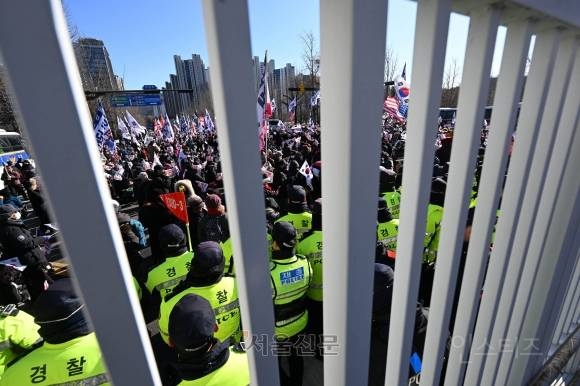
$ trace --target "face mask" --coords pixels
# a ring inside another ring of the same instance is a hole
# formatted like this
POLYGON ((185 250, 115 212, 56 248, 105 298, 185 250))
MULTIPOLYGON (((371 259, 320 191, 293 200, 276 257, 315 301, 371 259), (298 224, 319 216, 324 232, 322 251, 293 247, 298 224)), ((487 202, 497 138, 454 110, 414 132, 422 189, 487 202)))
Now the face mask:
POLYGON ((13 217, 11 218, 17 221, 21 219, 21 213, 19 212, 14 213, 11 217, 13 217))

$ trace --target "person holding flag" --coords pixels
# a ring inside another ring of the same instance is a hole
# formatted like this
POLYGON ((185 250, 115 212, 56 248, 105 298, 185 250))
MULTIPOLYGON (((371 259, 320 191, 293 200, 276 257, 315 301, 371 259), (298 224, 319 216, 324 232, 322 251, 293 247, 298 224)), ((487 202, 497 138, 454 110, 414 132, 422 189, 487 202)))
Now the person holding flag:
POLYGON ((144 127, 138 123, 136 119, 126 110, 126 116, 128 124, 131 129, 131 133, 136 136, 143 135, 146 131, 144 127))
POLYGON ((163 139, 169 142, 173 142, 175 138, 175 137, 172 125, 170 120, 166 112, 165 117, 164 125, 162 131, 163 139))
POLYGON ((98 147, 101 152, 103 151, 103 146, 108 140, 112 138, 112 133, 102 104, 99 100, 96 113, 93 123, 94 130, 98 147))
POLYGON ((399 112, 402 117, 406 120, 407 117, 410 89, 409 85, 406 80, 406 62, 401 75, 395 78, 394 82, 395 90, 395 96, 399 104, 399 112))
POLYGON ((212 132, 212 133, 215 132, 215 126, 207 109, 205 111, 206 115, 205 116, 205 122, 206 130, 212 132))
POLYGON ((126 139, 131 140, 131 134, 129 131, 129 129, 123 120, 118 116, 117 117, 117 124, 118 128, 121 133, 122 138, 126 139))
POLYGON ((257 102, 257 116, 259 128, 258 135, 259 133, 259 142, 260 150, 263 151, 267 147, 266 144, 268 133, 268 126, 267 121, 272 115, 272 110, 267 79, 267 51, 265 52, 263 70, 261 74, 257 102))
POLYGON ((297 105, 297 101, 295 96, 292 101, 288 104, 288 121, 292 122, 295 118, 295 112, 297 105))

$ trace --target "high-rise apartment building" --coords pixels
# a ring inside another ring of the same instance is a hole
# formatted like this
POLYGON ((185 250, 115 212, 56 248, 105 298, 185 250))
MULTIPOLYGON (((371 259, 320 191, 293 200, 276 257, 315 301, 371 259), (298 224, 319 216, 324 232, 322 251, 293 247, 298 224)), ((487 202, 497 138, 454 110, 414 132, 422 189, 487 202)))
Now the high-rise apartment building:
POLYGON ((117 90, 119 89, 117 81, 114 74, 108 52, 103 41, 91 38, 81 38, 74 42, 73 45, 81 77, 83 88, 90 91, 117 90))

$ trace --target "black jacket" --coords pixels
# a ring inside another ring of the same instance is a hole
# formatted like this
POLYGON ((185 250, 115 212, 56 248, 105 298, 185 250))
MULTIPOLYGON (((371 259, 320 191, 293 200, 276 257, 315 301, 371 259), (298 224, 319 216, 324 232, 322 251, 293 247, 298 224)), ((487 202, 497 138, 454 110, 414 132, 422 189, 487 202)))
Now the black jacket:
POLYGON ((2 244, 4 251, 5 257, 18 257, 23 265, 31 265, 36 263, 40 263, 46 265, 47 262, 43 252, 40 248, 38 238, 33 236, 22 221, 6 220, 0 224, 0 243, 2 244))

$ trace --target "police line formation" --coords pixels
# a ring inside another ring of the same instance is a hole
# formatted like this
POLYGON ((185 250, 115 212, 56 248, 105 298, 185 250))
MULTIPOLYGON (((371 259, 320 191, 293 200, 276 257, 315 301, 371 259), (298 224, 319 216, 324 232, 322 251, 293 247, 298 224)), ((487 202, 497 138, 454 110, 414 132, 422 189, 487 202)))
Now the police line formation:
MULTIPOLYGON (((323 283, 322 265, 331 262, 322 258, 323 235, 321 209, 324 202, 321 197, 320 126, 270 127, 266 148, 261 153, 268 236, 272 297, 275 315, 275 336, 268 340, 243 334, 235 275, 236 270, 229 231, 216 130, 179 132, 171 142, 160 137, 120 139, 113 153, 105 148, 102 159, 134 281, 146 321, 152 327, 151 340, 164 385, 248 385, 250 380, 246 350, 256 349, 279 357, 281 385, 303 385, 304 360, 323 361, 325 355, 336 355, 341 348, 337 338, 324 335, 322 329, 323 283), (165 206, 161 197, 170 192, 183 192, 186 198, 189 228, 165 206)), ((4 261, 0 266, 0 385, 107 385, 109 380, 96 337, 86 320, 83 302, 74 292, 70 278, 57 274, 47 255, 50 243, 56 238, 53 226, 41 225, 35 233, 26 225, 21 214, 38 216, 40 224, 51 224, 42 195, 41 186, 30 162, 18 161, 7 164, 1 179, 5 182, 0 209, 0 241, 4 259, 17 257, 26 270, 4 261)), ((378 198, 375 267, 369 374, 369 385, 384 385, 389 322, 396 253, 405 139, 405 125, 387 116, 384 122, 378 198)), ((409 377, 419 378, 443 208, 453 129, 440 127, 433 167, 433 176, 424 243, 424 254, 409 371, 409 377)), ((487 131, 484 126, 466 231, 459 277, 461 281, 473 212, 475 206, 487 131)), ((452 325, 458 300, 456 295, 453 305, 452 325)))

